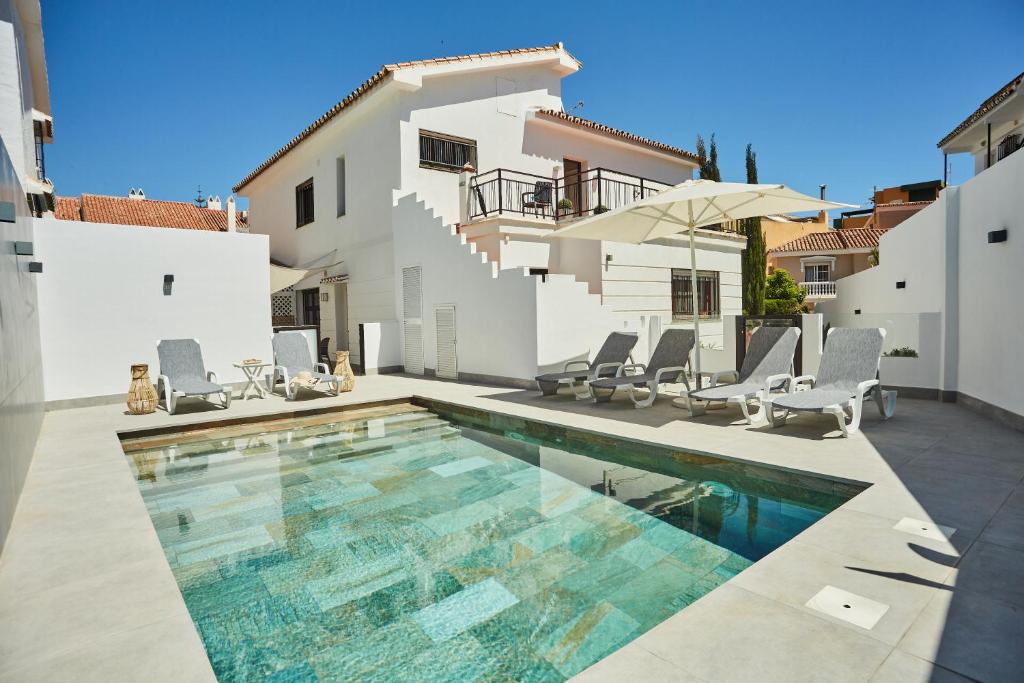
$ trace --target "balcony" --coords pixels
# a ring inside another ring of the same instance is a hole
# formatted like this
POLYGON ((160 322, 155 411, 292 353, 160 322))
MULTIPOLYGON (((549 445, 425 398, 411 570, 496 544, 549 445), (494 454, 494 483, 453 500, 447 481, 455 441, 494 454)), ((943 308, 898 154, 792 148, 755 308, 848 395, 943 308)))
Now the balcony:
POLYGON ((797 284, 806 295, 808 299, 830 299, 836 297, 836 284, 833 280, 823 282, 801 282, 797 284))
MULTIPOLYGON (((470 179, 467 213, 470 222, 500 216, 513 216, 534 219, 543 219, 558 223, 610 211, 644 199, 672 186, 668 183, 661 182, 606 168, 587 169, 579 174, 554 178, 508 169, 498 168, 474 176, 470 179)), ((719 226, 705 226, 705 229, 735 232, 737 227, 727 224, 719 226)))

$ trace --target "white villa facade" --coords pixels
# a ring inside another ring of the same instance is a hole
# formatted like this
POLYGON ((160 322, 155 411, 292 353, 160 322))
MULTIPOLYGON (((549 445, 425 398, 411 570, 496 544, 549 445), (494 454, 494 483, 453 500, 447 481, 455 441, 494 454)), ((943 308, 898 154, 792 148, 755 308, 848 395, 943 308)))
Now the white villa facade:
MULTIPOLYGON (((234 190, 249 198, 250 232, 270 235, 272 259, 295 268, 316 268, 314 276, 295 286, 299 322, 318 324, 332 348, 351 348, 354 363, 369 371, 402 369, 412 373, 520 383, 538 373, 593 353, 610 331, 628 329, 642 335, 634 359, 643 362, 661 330, 673 325, 691 326, 693 314, 685 275, 690 266, 687 240, 681 236, 646 245, 548 239, 556 227, 576 218, 611 209, 693 177, 698 161, 692 153, 563 113, 561 79, 578 71, 581 64, 560 45, 387 65, 238 184, 234 190)), ((699 231, 697 249, 702 341, 722 346, 722 315, 741 313, 741 237, 726 232, 699 231)))

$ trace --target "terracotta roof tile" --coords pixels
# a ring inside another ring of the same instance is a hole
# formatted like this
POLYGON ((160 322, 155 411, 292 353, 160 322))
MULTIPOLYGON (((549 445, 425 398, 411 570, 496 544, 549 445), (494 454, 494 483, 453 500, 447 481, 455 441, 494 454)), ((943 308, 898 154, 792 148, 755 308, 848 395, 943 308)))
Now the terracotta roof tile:
POLYGON ((941 140, 937 143, 937 147, 941 148, 950 141, 975 123, 1010 96, 1024 81, 1024 72, 1022 72, 985 101, 969 116, 941 140))
POLYGON ((631 142, 659 151, 674 155, 699 164, 699 157, 694 153, 660 142, 602 124, 557 110, 539 110, 537 115, 547 118, 567 122, 578 127, 590 129, 604 134, 631 142))
POLYGON ((309 125, 233 187, 233 192, 238 192, 249 183, 300 143, 363 96, 385 80, 387 76, 396 71, 405 68, 436 65, 458 62, 475 61, 490 58, 545 52, 563 51, 578 64, 582 66, 581 62, 565 50, 561 42, 551 45, 428 59, 403 62, 383 65, 381 69, 309 125))
POLYGON ((840 229, 808 234, 769 250, 771 253, 794 252, 835 252, 857 249, 870 249, 878 246, 880 237, 885 234, 888 230, 874 229, 840 229))
MULTIPOLYGON (((57 219, 85 222, 216 231, 227 231, 227 211, 196 207, 192 202, 183 202, 83 194, 79 198, 58 196, 54 213, 57 219)), ((247 224, 245 214, 237 212, 237 225, 244 230, 247 224)))

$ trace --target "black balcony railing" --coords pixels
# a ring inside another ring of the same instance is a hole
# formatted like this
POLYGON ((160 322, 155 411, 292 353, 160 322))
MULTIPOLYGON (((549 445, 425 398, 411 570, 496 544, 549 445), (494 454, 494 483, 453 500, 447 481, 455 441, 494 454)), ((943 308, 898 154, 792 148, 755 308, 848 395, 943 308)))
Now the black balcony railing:
POLYGON ((670 187, 668 184, 604 168, 595 168, 573 175, 557 178, 553 178, 506 169, 495 169, 472 177, 470 185, 470 219, 476 219, 505 214, 549 218, 557 221, 601 213, 630 204, 670 187))

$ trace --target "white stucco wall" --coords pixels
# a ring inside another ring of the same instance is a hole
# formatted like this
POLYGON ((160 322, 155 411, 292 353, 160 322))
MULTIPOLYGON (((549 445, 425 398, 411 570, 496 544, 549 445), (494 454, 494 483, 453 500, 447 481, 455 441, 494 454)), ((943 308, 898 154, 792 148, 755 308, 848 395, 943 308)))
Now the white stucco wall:
POLYGON ((0 137, 4 140, 9 157, 20 178, 35 178, 34 136, 31 112, 34 100, 32 82, 23 25, 13 0, 0 0, 0 137))
POLYGON ((81 223, 51 219, 33 219, 38 258, 45 266, 38 278, 40 330, 44 365, 45 398, 50 401, 125 393, 130 383, 130 364, 148 362, 154 383, 158 372, 156 344, 160 338, 197 338, 202 347, 206 369, 215 371, 222 382, 239 382, 245 378, 231 363, 254 357, 271 361, 268 240, 261 235, 81 223), (163 295, 164 274, 175 275, 171 295, 163 295))

